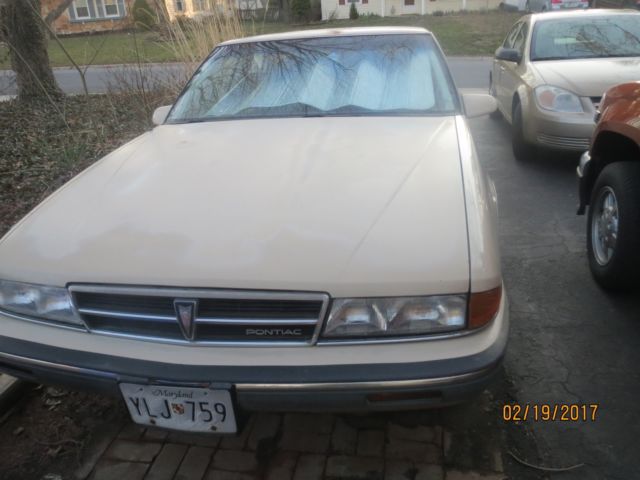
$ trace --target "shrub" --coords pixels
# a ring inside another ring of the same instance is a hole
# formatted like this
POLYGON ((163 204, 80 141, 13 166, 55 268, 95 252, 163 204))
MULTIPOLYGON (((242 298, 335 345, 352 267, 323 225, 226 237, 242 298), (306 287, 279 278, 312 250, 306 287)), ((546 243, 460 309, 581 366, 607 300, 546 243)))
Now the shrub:
POLYGON ((293 0, 291 4, 291 9, 294 19, 298 21, 308 21, 310 16, 311 10, 311 5, 310 0, 293 0))
POLYGON ((355 3, 351 3, 349 14, 349 18, 352 20, 355 20, 359 18, 359 14, 356 7, 355 3))
POLYGON ((133 7, 133 18, 136 26, 143 28, 147 30, 152 29, 156 25, 157 21, 156 16, 154 12, 149 6, 146 0, 135 0, 133 7))

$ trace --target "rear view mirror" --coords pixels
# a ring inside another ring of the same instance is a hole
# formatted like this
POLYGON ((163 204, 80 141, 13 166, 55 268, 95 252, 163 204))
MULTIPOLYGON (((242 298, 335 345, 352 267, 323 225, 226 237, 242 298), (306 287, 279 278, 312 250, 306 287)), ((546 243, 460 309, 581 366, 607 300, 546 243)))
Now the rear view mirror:
POLYGON ((519 63, 521 59, 521 56, 519 50, 501 47, 495 52, 495 57, 497 60, 501 60, 510 62, 519 63))
POLYGON ((496 110, 497 106, 496 100, 489 94, 466 93, 462 95, 465 113, 468 118, 472 118, 490 114, 496 110))
POLYGON ((157 108, 154 112, 152 117, 152 121, 154 125, 162 125, 165 121, 168 115, 172 105, 162 106, 157 108))

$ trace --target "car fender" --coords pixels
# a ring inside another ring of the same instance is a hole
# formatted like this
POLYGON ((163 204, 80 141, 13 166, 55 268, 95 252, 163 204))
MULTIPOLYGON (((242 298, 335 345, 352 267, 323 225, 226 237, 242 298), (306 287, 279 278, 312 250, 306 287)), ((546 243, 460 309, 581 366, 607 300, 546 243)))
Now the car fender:
POLYGON ((495 187, 480 165, 473 140, 470 133, 466 119, 458 115, 456 120, 463 182, 464 186, 468 236, 470 271, 470 292, 477 292, 486 291, 501 285, 502 279, 501 273, 498 231, 498 215, 497 196, 495 187))

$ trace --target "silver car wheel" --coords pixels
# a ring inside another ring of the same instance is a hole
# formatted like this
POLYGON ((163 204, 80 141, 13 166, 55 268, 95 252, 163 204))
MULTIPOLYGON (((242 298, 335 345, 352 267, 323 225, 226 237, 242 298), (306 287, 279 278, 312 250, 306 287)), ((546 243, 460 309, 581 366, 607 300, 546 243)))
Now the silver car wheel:
POLYGON ((618 226, 619 222, 618 209, 618 203, 614 191, 608 186, 602 189, 593 207, 595 209, 591 229, 592 242, 594 255, 597 262, 604 267, 611 259, 614 253, 618 236, 618 226))

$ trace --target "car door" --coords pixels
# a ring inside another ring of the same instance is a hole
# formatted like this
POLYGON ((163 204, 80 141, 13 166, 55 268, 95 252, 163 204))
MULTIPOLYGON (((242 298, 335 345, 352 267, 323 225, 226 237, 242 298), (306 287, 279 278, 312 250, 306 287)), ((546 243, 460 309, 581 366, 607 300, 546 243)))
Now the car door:
MULTIPOLYGON (((500 106, 501 110, 510 110, 510 101, 505 103, 507 97, 504 88, 503 81, 504 73, 506 70, 506 66, 509 62, 497 59, 494 56, 492 72, 492 92, 500 106)), ((522 26, 522 22, 517 22, 508 33, 502 45, 503 48, 512 48, 515 40, 522 26)))
POLYGON ((521 22, 518 29, 512 39, 511 47, 520 53, 521 60, 517 63, 515 62, 501 61, 500 78, 500 83, 502 88, 500 100, 504 111, 507 113, 507 117, 511 119, 511 113, 513 97, 518 87, 522 82, 522 76, 526 70, 524 57, 528 33, 528 24, 525 22, 521 22))

